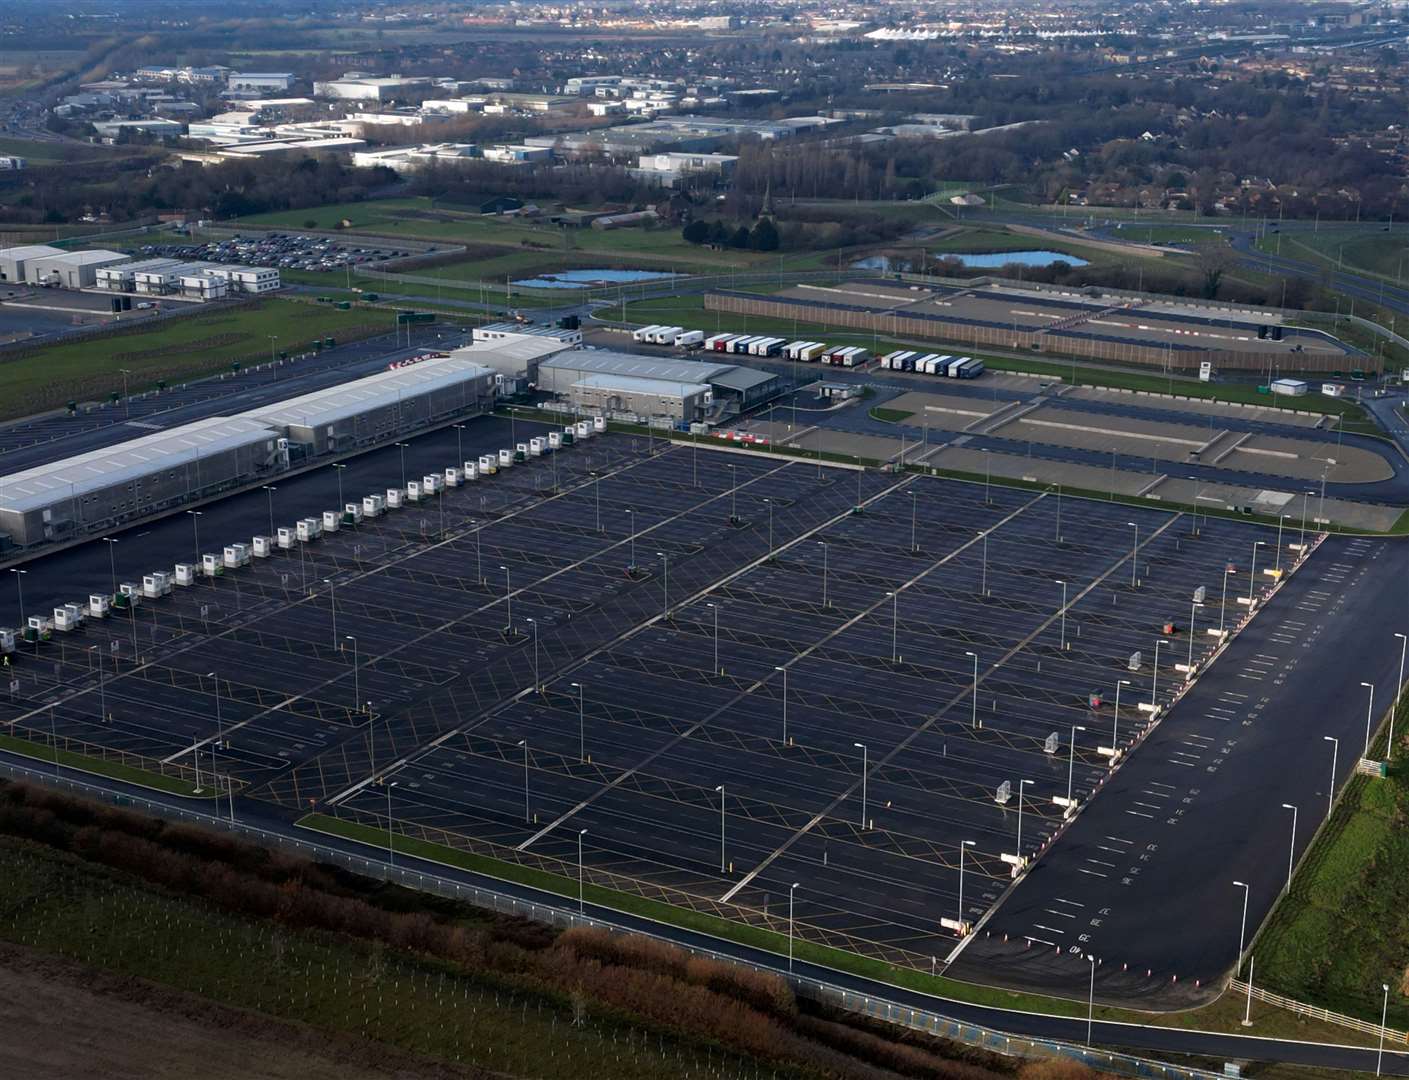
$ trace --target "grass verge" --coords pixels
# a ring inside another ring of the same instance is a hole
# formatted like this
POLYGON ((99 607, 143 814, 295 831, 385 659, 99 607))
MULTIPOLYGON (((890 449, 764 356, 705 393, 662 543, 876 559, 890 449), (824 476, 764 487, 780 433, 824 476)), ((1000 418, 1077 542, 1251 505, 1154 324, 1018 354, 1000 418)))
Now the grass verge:
POLYGON ((869 409, 869 415, 873 418, 883 422, 892 423, 897 423, 908 419, 915 414, 911 412, 877 406, 869 409))
POLYGON ((213 787, 207 787, 198 792, 192 782, 123 764, 63 749, 56 754, 52 749, 26 739, 7 734, 0 734, 0 749, 50 765, 57 763, 60 767, 102 776, 119 781, 185 797, 213 799, 219 794, 213 787))

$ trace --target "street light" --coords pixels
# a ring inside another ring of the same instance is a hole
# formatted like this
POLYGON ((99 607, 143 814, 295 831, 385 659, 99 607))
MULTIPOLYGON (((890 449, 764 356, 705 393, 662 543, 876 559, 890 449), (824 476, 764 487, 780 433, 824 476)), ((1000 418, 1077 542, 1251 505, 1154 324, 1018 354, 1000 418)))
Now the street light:
POLYGON ((1152 666, 1152 697, 1151 701, 1152 711, 1157 708, 1157 688, 1158 670, 1159 650, 1161 646, 1170 643, 1167 639, 1159 638, 1155 642, 1154 656, 1152 666))
POLYGON ((1338 746, 1338 738, 1323 735, 1324 740, 1333 743, 1333 751, 1330 786, 1328 793, 1328 800, 1327 819, 1331 814, 1333 808, 1337 770, 1338 746))
POLYGON ((789 887, 789 911, 788 960, 789 974, 793 972, 793 949, 794 927, 794 892, 800 883, 794 882, 789 887))
POLYGON ((506 628, 505 632, 507 637, 512 638, 513 634, 512 619, 512 594, 510 586, 510 572, 507 565, 500 565, 499 569, 505 573, 506 593, 506 628))
POLYGON ((1234 880, 1234 885, 1243 889, 1244 893, 1238 952, 1235 964, 1234 974, 1236 975, 1244 951, 1248 903, 1250 895, 1250 888, 1246 883, 1234 880))
POLYGON ((518 740, 517 745, 523 749, 524 806, 526 823, 531 823, 531 816, 529 806, 529 749, 528 740, 518 740))
POLYGON ((820 540, 815 542, 823 548, 822 577, 822 607, 824 611, 830 608, 828 597, 828 575, 827 571, 828 551, 828 545, 826 541, 820 540))
POLYGON ((262 490, 266 491, 268 499, 269 523, 269 535, 272 541, 275 534, 274 517, 272 497, 274 492, 278 489, 276 485, 270 485, 266 484, 261 486, 262 490))
POLYGON ((725 790, 724 785, 718 785, 715 790, 720 796, 720 874, 727 874, 725 858, 725 790))
POLYGON ((965 848, 976 846, 976 841, 970 840, 961 840, 959 850, 959 876, 958 899, 958 921, 960 925, 959 934, 963 935, 964 913, 963 893, 964 889, 964 862, 965 848))
POLYGON ((1406 634, 1397 632, 1394 636, 1401 640, 1401 659, 1399 675, 1393 706, 1390 714, 1386 760, 1392 759, 1393 739, 1393 728, 1395 716, 1400 703, 1400 698, 1404 680, 1406 653, 1409 653, 1409 638, 1406 634))
POLYGON ((1379 1035, 1379 1044, 1377 1055, 1376 1076, 1381 1076, 1385 1025, 1387 1018, 1387 1005, 1389 988, 1387 984, 1382 984, 1382 990, 1384 995, 1382 1007, 1382 1018, 1379 1035))
POLYGON ((1067 794, 1067 810, 1070 811, 1073 799, 1073 783, 1075 738, 1076 732, 1086 730, 1085 726, 1072 724, 1069 742, 1069 764, 1067 794))
POLYGON ((976 653, 972 651, 966 651, 965 655, 973 659, 973 685, 971 699, 971 729, 978 729, 976 714, 978 682, 978 658, 976 653))
POLYGON ((1361 681, 1360 685, 1369 690, 1367 705, 1366 733, 1364 757, 1368 759, 1370 750, 1371 728, 1373 716, 1374 686, 1369 682, 1361 681))
POLYGON ((916 529, 917 494, 915 490, 911 489, 908 493, 911 499, 911 543, 910 545, 912 554, 917 553, 919 549, 917 544, 916 529))
POLYGON ((719 654, 719 624, 718 622, 720 605, 713 603, 707 603, 707 605, 713 612, 713 624, 714 656, 713 671, 716 676, 720 673, 719 654))
POLYGON ((1113 722, 1112 749, 1114 751, 1118 749, 1118 728, 1119 710, 1121 687, 1127 685, 1131 685, 1131 681, 1127 679, 1118 679, 1117 684, 1113 722))
POLYGON ((1282 808, 1291 810, 1293 814, 1292 820, 1290 848, 1289 853, 1286 889, 1289 890, 1292 882, 1297 828, 1298 809, 1294 804, 1283 803, 1282 808))
POLYGON ((1063 652, 1067 647, 1067 642, 1065 630, 1066 624, 1067 602, 1067 595, 1068 583, 1064 580, 1058 580, 1054 582, 1062 586, 1062 603, 1060 613, 1060 647, 1063 652))
POLYGON ((1248 603, 1250 613, 1252 610, 1256 577, 1256 567, 1257 549, 1262 546, 1265 546, 1265 541, 1255 541, 1252 547, 1252 551, 1250 573, 1250 583, 1248 603))
POLYGON ((1093 1025, 1094 1015, 1094 976, 1097 960, 1093 955, 1087 954, 1087 959, 1090 965, 1090 978, 1088 998, 1088 1026, 1086 1043, 1089 1048, 1092 1044, 1093 1025))
POLYGON ((401 486, 404 492, 406 488, 406 478, 405 451, 407 444, 403 442, 396 442, 394 445, 399 448, 400 452, 401 474, 402 481, 401 486))
POLYGON ((1186 679, 1192 676, 1193 666, 1192 660, 1196 613, 1201 604, 1196 600, 1191 599, 1191 615, 1188 633, 1189 643, 1188 655, 1186 663, 1186 679))
POLYGON ((532 626, 533 645, 534 689, 535 693, 539 692, 541 685, 539 663, 539 644, 538 625, 535 619, 530 617, 525 620, 532 626))
POLYGON ((112 595, 115 598, 118 592, 115 569, 115 547, 120 541, 107 537, 102 537, 103 542, 107 544, 110 557, 110 567, 112 595))
POLYGON ((898 647, 897 641, 898 629, 898 592, 887 592, 886 595, 892 599, 892 643, 891 664, 897 663, 898 647))
POLYGON ((199 568, 201 564, 201 556, 199 540, 198 521, 203 512, 198 510, 187 510, 186 513, 192 516, 194 542, 195 546, 195 565, 199 568))
POLYGON ((332 468, 337 471, 338 491, 338 503, 340 512, 344 505, 343 486, 343 472, 348 466, 342 463, 332 463, 332 468))
POLYGON ((782 673, 782 742, 785 747, 788 745, 787 724, 787 701, 788 669, 784 666, 775 666, 774 670, 782 673))
POLYGON ((584 887, 583 880, 584 876, 583 867, 583 837, 588 831, 585 827, 578 832, 579 901, 579 914, 584 914, 584 887))
POLYGON ((358 656, 358 642, 356 637, 352 635, 344 635, 345 639, 352 641, 354 652, 354 661, 353 665, 354 683, 355 711, 361 713, 360 690, 360 680, 358 656))
POLYGON ((988 597, 987 583, 987 565, 989 530, 985 530, 979 534, 982 539, 982 564, 980 598, 981 599, 988 597))
POLYGON ((579 760, 585 762, 586 758, 585 751, 585 684, 574 682, 570 686, 579 689, 579 760))
POLYGON ((16 575, 16 580, 20 619, 22 629, 26 624, 24 613, 22 585, 22 577, 28 573, 26 569, 10 568, 10 572, 16 575))
POLYGON ((1018 789, 1017 835, 1016 839, 1017 847, 1017 855, 1020 861, 1022 857, 1021 843, 1022 827, 1022 821, 1026 787, 1036 782, 1032 780, 1020 779, 1018 789))
POLYGON ((1283 528, 1286 518, 1290 515, 1284 514, 1280 514, 1278 521, 1277 542, 1276 540, 1277 552, 1274 569, 1280 572, 1280 562, 1282 550, 1282 542, 1283 528))
POLYGON ((629 561, 627 570, 628 574, 634 574, 636 570, 635 552, 635 531, 634 510, 630 508, 625 508, 624 513, 629 517, 630 523, 630 532, 629 561))
POLYGON ((331 627, 333 647, 336 650, 338 640, 336 622, 335 587, 335 583, 332 578, 323 579, 325 584, 328 584, 330 589, 330 601, 331 627))
POLYGON ((862 749, 863 753, 861 812, 861 826, 864 831, 866 825, 867 780, 868 764, 868 747, 860 742, 854 742, 852 746, 862 749))
POLYGON ((661 552, 656 552, 657 557, 661 560, 663 571, 663 610, 662 615, 663 619, 668 619, 669 613, 668 572, 668 554, 661 552))
POLYGON ((392 818, 392 790, 400 781, 392 781, 386 787, 387 797, 388 839, 388 859, 389 865, 394 866, 393 825, 392 818))
POLYGON ((1127 522, 1128 526, 1134 530, 1134 538, 1132 547, 1131 566, 1131 585, 1132 589, 1137 588, 1136 575, 1138 557, 1139 535, 1139 527, 1137 523, 1133 522, 1127 522))
POLYGON ((1226 602, 1228 578, 1231 574, 1235 572, 1231 566, 1225 565, 1223 576, 1222 599, 1220 608, 1219 635, 1221 640, 1224 634, 1225 619, 1226 613, 1226 602))

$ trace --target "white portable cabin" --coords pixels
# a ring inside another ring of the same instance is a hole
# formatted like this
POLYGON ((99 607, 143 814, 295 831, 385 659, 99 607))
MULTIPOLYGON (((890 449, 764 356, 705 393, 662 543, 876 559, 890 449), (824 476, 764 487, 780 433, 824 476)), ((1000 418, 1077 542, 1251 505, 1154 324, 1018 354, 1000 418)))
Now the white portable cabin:
POLYGON ((405 494, 401 488, 392 488, 386 490, 385 503, 386 509, 400 509, 406 503, 405 494))
POLYGON ((52 635, 54 621, 51 617, 43 616, 29 616, 27 622, 30 637, 34 639, 46 639, 52 635))
POLYGON ((226 568, 234 569, 249 565, 251 557, 248 545, 238 542, 223 548, 223 561, 226 568))
POLYGON ((463 482, 463 471, 461 467, 457 466, 445 467, 443 479, 443 483, 446 488, 455 488, 461 486, 463 482))
POLYGON ((340 530, 342 522, 342 514, 336 511, 329 510, 322 512, 322 528, 324 533, 334 533, 340 530))
POLYGON ((196 569, 192 564, 178 563, 174 567, 174 580, 176 585, 184 587, 194 585, 196 580, 196 569))
POLYGON ((16 631, 9 628, 0 628, 0 654, 9 654, 14 652, 16 647, 16 631))
POLYGON ((543 455, 546 447, 546 440, 540 436, 532 436, 528 444, 528 452, 530 457, 539 457, 543 455))
POLYGON ((223 574, 224 568, 221 556, 211 553, 206 553, 201 555, 201 570, 202 576, 214 578, 223 574))
POLYGON ((700 348, 703 344, 705 334, 701 331, 687 331, 676 336, 674 343, 677 347, 689 349, 700 348))
POLYGON ((310 543, 316 541, 321 535, 321 521, 310 518, 300 520, 296 524, 296 539, 302 543, 310 543))
POLYGON ((511 467, 514 463, 514 451, 510 449, 502 449, 498 451, 498 464, 500 468, 506 468, 511 467))
POLYGON ((139 583, 119 583, 119 594, 125 598, 129 606, 134 607, 138 605, 143 598, 143 589, 139 583))
POLYGON ((142 593, 145 597, 155 599, 169 594, 172 589, 172 582, 171 575, 161 571, 157 571, 143 576, 142 581, 142 593))
POLYGON ((604 433, 607 429, 606 417, 602 416, 594 416, 592 420, 592 429, 594 433, 604 433))
POLYGON ((88 614, 90 618, 107 618, 110 613, 110 598, 101 594, 91 594, 88 600, 88 614))
POLYGON ((345 503, 343 518, 344 524, 355 526, 361 523, 365 512, 363 504, 356 502, 345 503))
POLYGON ((479 471, 481 475, 486 476, 492 475, 497 471, 498 465, 498 460, 496 455, 482 455, 479 460, 479 471))
POLYGON ((56 630, 63 632, 70 632, 80 628, 82 621, 82 612, 77 604, 67 604, 54 608, 53 623, 56 630))
POLYGON ((593 433, 591 421, 576 421, 573 426, 576 438, 579 440, 587 440, 593 433))
MULTIPOLYGON (((565 433, 554 431, 548 433, 547 437, 549 450, 558 450, 562 448, 564 444, 565 433)), ((570 431, 566 436, 570 441, 573 437, 570 431)))
POLYGON ((478 479, 479 473, 479 463, 476 461, 464 461, 462 469, 462 475, 463 481, 467 483, 478 479))
POLYGON ((632 332, 633 341, 637 343, 641 343, 654 340, 654 335, 657 330, 661 328, 660 324, 652 324, 637 329, 632 332))
POLYGON ((440 493, 444 487, 444 477, 439 473, 426 474, 422 479, 422 488, 423 494, 427 496, 440 493))
POLYGON ((280 549, 287 550, 292 549, 298 539, 294 528, 290 527, 278 527, 276 531, 276 541, 277 545, 280 549))
POLYGON ((406 501, 413 503, 419 502, 423 494, 421 481, 415 480, 408 480, 406 487, 406 501))
POLYGON ((385 511, 386 500, 383 495, 372 494, 364 497, 362 503, 362 510, 364 518, 374 519, 380 516, 385 511))
POLYGON ((259 535, 252 538, 251 547, 252 555, 256 558, 267 558, 271 556, 273 547, 273 540, 267 536, 259 535))

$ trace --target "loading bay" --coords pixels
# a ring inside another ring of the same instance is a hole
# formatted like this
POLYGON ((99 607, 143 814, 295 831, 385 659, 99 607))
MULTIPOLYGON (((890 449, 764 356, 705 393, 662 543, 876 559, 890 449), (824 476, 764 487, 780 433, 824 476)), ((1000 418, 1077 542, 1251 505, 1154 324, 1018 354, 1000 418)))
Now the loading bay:
MULTIPOLYGON (((1378 557, 1385 541, 1307 538, 1255 524, 912 474, 895 475, 609 434, 158 598, 16 655, 0 708, 4 731, 96 754, 233 778, 240 800, 295 819, 311 809, 576 878, 592 883, 784 931, 792 895, 797 936, 923 969, 957 956, 956 970, 1014 984, 1071 978, 1068 943, 1043 930, 1041 883, 1085 867, 1082 830, 1157 753, 1144 747, 1113 772, 1110 753, 1178 734, 1188 703, 1152 728, 1152 718, 1186 693, 1186 671, 1225 651, 1187 693, 1203 695, 1263 627, 1295 636, 1356 560, 1378 557), (1104 792, 1065 829, 1065 800, 1082 805, 1104 792), (1015 863, 1030 870, 1011 890, 1015 863)), ((1147 955, 1138 942, 1153 935, 1136 904, 1101 947, 1136 964, 1152 993, 1184 970, 1227 967, 1225 913, 1147 955)), ((106 581, 112 548, 99 542, 30 563, 30 604, 73 582, 106 581)), ((506 443, 502 419, 413 439, 416 470, 506 443)), ((189 523, 178 516, 120 540, 157 566, 191 553, 189 523)), ((1160 918, 1178 915, 1178 883, 1203 879, 1194 829, 1164 848, 1174 883, 1160 918)), ((248 493, 240 534, 211 536, 216 513, 203 526, 207 551, 263 530, 263 493, 248 493)), ((396 454, 381 450, 376 478, 355 460, 342 482, 372 491, 396 469, 396 454)), ((1389 691, 1388 641, 1365 640, 1366 665, 1389 691)), ((1285 835, 1275 814, 1247 837, 1269 849, 1285 835)), ((1348 739, 1363 716, 1357 707, 1330 721, 1348 739)), ((1265 775, 1249 760, 1263 789, 1311 776, 1265 775)), ((1200 790, 1247 782, 1225 769, 1200 790)), ((278 515, 290 516, 293 492, 280 492, 278 515)))

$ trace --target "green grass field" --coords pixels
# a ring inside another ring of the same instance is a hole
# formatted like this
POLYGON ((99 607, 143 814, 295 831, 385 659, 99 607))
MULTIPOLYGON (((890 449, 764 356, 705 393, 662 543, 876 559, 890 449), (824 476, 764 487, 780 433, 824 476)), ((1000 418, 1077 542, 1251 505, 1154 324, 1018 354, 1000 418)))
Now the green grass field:
MULTIPOLYGON (((1337 223, 1312 231, 1300 230, 1283 234, 1280 240, 1280 251, 1283 256, 1311 261, 1327 267, 1342 267, 1348 271, 1376 275, 1395 282, 1402 281, 1402 275, 1409 270, 1409 234, 1402 225, 1393 233, 1387 232, 1384 224, 1345 225, 1337 223)), ((1270 234, 1257 241, 1257 249, 1271 254, 1279 251, 1278 235, 1270 234)))
MULTIPOLYGON (((1409 810, 1409 773, 1402 756, 1409 748, 1404 738, 1409 708, 1401 708, 1396 719, 1397 743, 1387 779, 1357 776, 1348 783, 1331 817, 1298 867, 1291 889, 1274 910, 1254 946, 1258 982, 1281 993, 1377 1024, 1383 1001, 1381 983, 1390 985, 1388 1024, 1402 1029, 1409 1025, 1409 912, 1403 900, 1409 893, 1409 833, 1403 825, 1409 810)), ((1386 741, 1381 734, 1370 757, 1383 758, 1386 741)))
POLYGON ((0 362, 0 416, 19 416, 63 405, 68 401, 91 401, 123 389, 122 367, 130 370, 129 389, 136 393, 164 379, 169 383, 227 368, 235 360, 248 364, 268 359, 271 342, 278 351, 300 352, 315 339, 329 336, 346 340, 393 328, 393 314, 360 307, 350 311, 280 299, 268 299, 248 308, 204 310, 198 314, 165 320, 139 332, 38 346, 32 351, 0 362))

